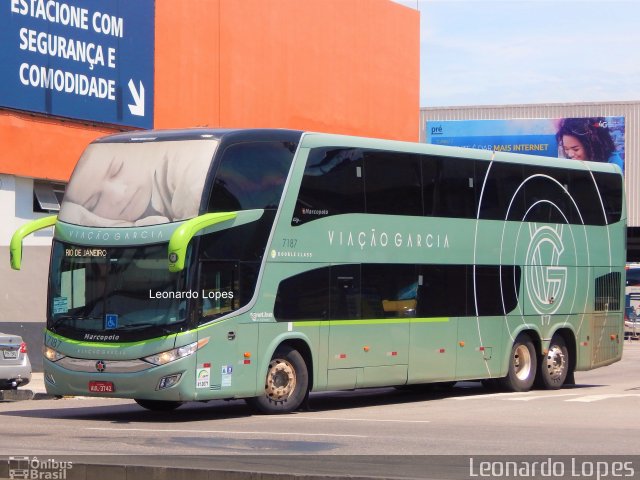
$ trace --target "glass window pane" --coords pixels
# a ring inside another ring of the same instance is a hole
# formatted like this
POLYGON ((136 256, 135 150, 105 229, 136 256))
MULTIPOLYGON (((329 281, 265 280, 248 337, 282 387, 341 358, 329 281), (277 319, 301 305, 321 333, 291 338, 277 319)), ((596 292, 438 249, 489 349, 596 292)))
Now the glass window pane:
POLYGON ((607 217, 607 223, 610 224, 620 221, 622 210, 623 193, 622 178, 620 175, 600 172, 593 172, 607 217))
POLYGON ((282 142, 252 142, 231 145, 224 150, 216 172, 208 209, 209 212, 233 211, 255 209, 275 209, 279 204, 283 189, 293 157, 294 151, 290 144, 282 142))
POLYGON ((415 265, 405 265, 365 264, 362 268, 362 318, 416 317, 418 277, 415 265))
POLYGON ((200 292, 199 292, 202 315, 207 320, 227 314, 239 307, 238 296, 240 289, 238 274, 239 267, 237 263, 233 262, 203 262, 201 266, 200 279, 200 292))
POLYGON ((329 266, 302 273, 281 281, 278 288, 274 310, 274 317, 279 321, 312 320, 325 320, 329 319, 330 289, 330 271, 329 266))
POLYGON ((375 214, 406 215, 420 216, 423 214, 422 203, 420 158, 418 155, 380 151, 366 151, 364 157, 365 171, 366 209, 367 213, 375 214))
POLYGON ((353 213, 364 213, 364 192, 363 153, 361 149, 351 148, 320 148, 311 150, 304 173, 291 225, 300 225, 326 216, 353 213))
POLYGON ((445 157, 440 157, 438 161, 439 165, 436 189, 436 202, 434 206, 433 215, 441 217, 464 218, 475 218, 476 214, 476 204, 474 183, 475 183, 474 160, 445 157))

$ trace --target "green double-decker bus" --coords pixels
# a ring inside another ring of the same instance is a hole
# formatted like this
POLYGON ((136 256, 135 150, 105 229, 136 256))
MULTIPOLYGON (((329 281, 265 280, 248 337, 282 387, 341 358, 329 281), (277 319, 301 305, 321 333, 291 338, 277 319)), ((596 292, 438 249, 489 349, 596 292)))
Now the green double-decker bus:
POLYGON ((478 379, 512 391, 527 391, 535 385, 553 390, 573 381, 573 373, 617 362, 622 356, 626 217, 622 174, 614 165, 287 130, 189 130, 129 132, 100 139, 88 146, 74 170, 58 216, 34 221, 15 233, 11 246, 13 268, 20 268, 22 237, 38 229, 55 224, 50 268, 44 366, 46 390, 52 394, 131 398, 147 409, 170 410, 188 401, 243 398, 263 413, 286 412, 299 408, 310 392, 385 386, 414 387, 478 379))

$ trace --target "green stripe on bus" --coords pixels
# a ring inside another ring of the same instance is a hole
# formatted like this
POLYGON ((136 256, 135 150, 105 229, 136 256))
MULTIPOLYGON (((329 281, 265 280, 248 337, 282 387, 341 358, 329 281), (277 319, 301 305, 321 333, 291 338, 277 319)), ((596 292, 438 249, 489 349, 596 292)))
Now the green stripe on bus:
POLYGON ((410 324, 415 323, 445 323, 451 320, 447 317, 434 317, 432 318, 409 318, 375 319, 353 320, 340 320, 318 321, 297 321, 292 323, 296 327, 314 327, 326 325, 332 326, 347 325, 365 325, 388 324, 401 324, 406 323, 410 324))

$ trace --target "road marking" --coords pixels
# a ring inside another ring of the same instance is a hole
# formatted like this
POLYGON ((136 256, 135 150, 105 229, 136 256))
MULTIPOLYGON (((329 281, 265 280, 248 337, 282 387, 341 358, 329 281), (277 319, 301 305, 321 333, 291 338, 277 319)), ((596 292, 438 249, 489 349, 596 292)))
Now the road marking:
MULTIPOLYGON (((289 416, 288 419, 309 420, 316 420, 320 421, 331 420, 350 422, 380 422, 403 423, 431 423, 431 421, 425 420, 408 420, 386 419, 377 419, 355 418, 329 417, 313 417, 307 416, 298 415, 294 416, 289 416)), ((267 418, 276 420, 278 418, 274 416, 266 417, 267 418)))
POLYGON ((342 437, 365 438, 369 437, 365 435, 339 434, 307 433, 285 432, 275 432, 271 431, 267 432, 262 431, 234 431, 212 430, 196 430, 174 429, 155 429, 133 428, 116 428, 94 427, 86 427, 87 430, 118 432, 130 431, 154 433, 187 433, 216 434, 259 435, 266 435, 270 436, 274 435, 291 436, 310 436, 315 437, 319 436, 332 437, 342 437))
POLYGON ((601 394, 599 395, 591 395, 585 396, 578 398, 566 400, 564 401, 571 402, 582 402, 587 403, 594 402, 602 400, 619 398, 630 397, 640 397, 640 394, 601 394))
POLYGON ((484 394, 472 395, 461 397, 453 397, 454 400, 462 401, 466 400, 483 399, 491 398, 504 397, 509 396, 509 397, 521 395, 519 396, 529 396, 531 392, 506 392, 504 393, 484 394))
MULTIPOLYGON (((521 397, 511 398, 506 398, 503 400, 512 401, 529 401, 541 399, 549 399, 561 397, 574 396, 580 395, 576 393, 568 393, 566 394, 555 394, 532 396, 521 397)), ((572 400, 567 400, 570 401, 572 400)))

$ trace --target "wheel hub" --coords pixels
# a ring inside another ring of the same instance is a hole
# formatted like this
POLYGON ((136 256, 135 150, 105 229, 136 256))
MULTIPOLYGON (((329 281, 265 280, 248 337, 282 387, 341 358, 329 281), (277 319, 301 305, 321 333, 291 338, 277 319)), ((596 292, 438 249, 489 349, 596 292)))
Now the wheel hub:
POLYGON ((529 377, 532 365, 531 360, 531 356, 528 348, 524 345, 519 345, 516 349, 514 353, 513 362, 515 374, 519 380, 525 380, 529 377))
POLYGON ((292 364, 283 359, 275 359, 270 362, 268 376, 267 377, 266 392, 269 397, 274 400, 282 400, 287 398, 294 392, 296 385, 296 378, 295 371, 292 364))
POLYGON ((546 358, 546 362, 547 372, 549 377, 554 380, 560 378, 563 374, 566 367, 566 361, 565 356, 561 348, 554 344, 549 350, 546 358))

